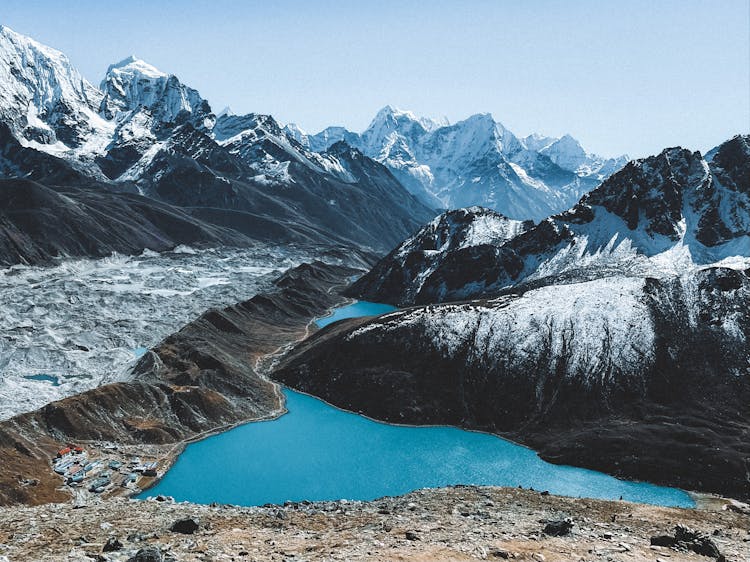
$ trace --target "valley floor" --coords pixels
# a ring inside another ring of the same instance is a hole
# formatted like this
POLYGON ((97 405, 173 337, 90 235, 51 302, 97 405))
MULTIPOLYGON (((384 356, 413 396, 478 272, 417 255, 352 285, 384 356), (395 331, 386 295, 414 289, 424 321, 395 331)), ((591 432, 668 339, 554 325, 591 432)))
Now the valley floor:
POLYGON ((674 548, 650 545, 651 536, 673 535, 678 523, 705 534, 730 562, 750 560, 750 517, 731 510, 665 508, 624 502, 556 497, 527 489, 458 487, 417 491, 401 497, 380 499, 370 502, 309 502, 253 508, 175 503, 171 499, 140 501, 119 498, 106 501, 92 498, 93 503, 76 508, 70 503, 25 507, 0 508, 0 560, 23 562, 96 560, 100 561, 155 560, 200 561, 263 560, 497 560, 563 561, 712 560, 680 546, 674 548), (547 521, 560 521, 571 517, 573 528, 566 536, 549 536, 542 531, 547 521), (194 517, 200 526, 192 535, 169 531, 176 521, 194 517), (113 537, 119 542, 119 549, 103 553, 104 544, 113 537), (157 548, 160 557, 145 558, 149 548, 157 548))

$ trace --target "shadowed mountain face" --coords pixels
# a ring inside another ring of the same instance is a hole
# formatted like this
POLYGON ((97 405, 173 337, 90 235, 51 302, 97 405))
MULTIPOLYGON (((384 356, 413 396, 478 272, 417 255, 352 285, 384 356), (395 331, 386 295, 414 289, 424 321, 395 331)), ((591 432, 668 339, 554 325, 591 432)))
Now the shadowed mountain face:
POLYGON ((561 279, 576 280, 612 275, 655 275, 686 270, 697 264, 709 264, 736 255, 750 257, 750 184, 747 180, 750 167, 750 136, 737 136, 714 149, 705 160, 700 154, 677 148, 667 149, 657 156, 631 162, 589 194, 570 210, 546 219, 535 226, 508 219, 491 211, 479 208, 451 211, 437 218, 402 243, 353 286, 350 294, 372 301, 402 304, 420 304, 491 296, 522 283, 549 284, 561 279))
POLYGON ((28 180, 0 180, 0 265, 46 262, 60 256, 106 256, 114 252, 132 254, 145 249, 163 251, 181 244, 197 246, 248 246, 253 242, 238 232, 203 222, 174 207, 153 201, 138 195, 109 191, 104 186, 51 188, 28 180))
POLYGON ((40 151, 24 147, 13 137, 7 125, 0 123, 0 176, 16 176, 20 179, 0 179, 0 264, 42 263, 59 256, 104 256, 116 252, 130 254, 146 249, 161 251, 183 244, 199 246, 250 246, 253 240, 239 232, 200 220, 185 210, 141 196, 133 186, 128 184, 112 185, 89 178, 65 161, 40 151))
MULTIPOLYGON (((406 191, 387 168, 345 145, 332 146, 324 155, 312 152, 288 137, 271 116, 223 114, 217 117, 197 91, 133 56, 111 66, 99 89, 86 82, 63 54, 0 26, 0 78, 4 84, 0 88, 0 179, 31 179, 56 191, 59 185, 99 189, 99 201, 117 192, 130 191, 155 200, 150 204, 144 199, 139 204, 153 220, 160 221, 169 205, 173 216, 192 215, 189 221, 199 230, 224 234, 191 236, 196 243, 214 244, 223 243, 247 244, 250 240, 362 246, 384 252, 436 214, 406 191)), ((76 252, 114 247, 138 249, 168 246, 170 238, 154 233, 135 236, 136 228, 119 229, 119 243, 109 241, 98 244, 68 238, 59 249, 76 246, 76 252), (159 238, 161 242, 143 246, 151 238, 159 238)), ((17 230, 24 225, 16 223, 16 235, 25 235, 26 250, 0 258, 10 264, 23 253, 28 260, 48 253, 43 247, 34 252, 29 246, 35 235, 17 230)), ((63 201, 49 197, 46 209, 63 201)), ((81 206, 84 215, 94 207, 81 206)), ((25 202, 35 201, 30 193, 25 202)))

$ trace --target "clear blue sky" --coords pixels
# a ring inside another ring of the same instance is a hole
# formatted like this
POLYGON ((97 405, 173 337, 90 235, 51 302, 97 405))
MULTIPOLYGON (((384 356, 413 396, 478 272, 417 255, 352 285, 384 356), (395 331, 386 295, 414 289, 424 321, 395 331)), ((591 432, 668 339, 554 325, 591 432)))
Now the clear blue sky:
POLYGON ((228 104, 237 112, 265 112, 313 132, 333 123, 362 131, 380 107, 389 104, 430 116, 447 116, 452 122, 477 112, 489 112, 520 136, 536 131, 556 135, 569 132, 591 150, 607 155, 625 153, 640 157, 677 144, 704 151, 737 132, 750 132, 750 0, 572 1, 431 0, 323 1, 304 0, 120 1, 1 0, 0 22, 65 52, 86 77, 97 85, 108 65, 133 53, 199 90, 217 111, 228 104))

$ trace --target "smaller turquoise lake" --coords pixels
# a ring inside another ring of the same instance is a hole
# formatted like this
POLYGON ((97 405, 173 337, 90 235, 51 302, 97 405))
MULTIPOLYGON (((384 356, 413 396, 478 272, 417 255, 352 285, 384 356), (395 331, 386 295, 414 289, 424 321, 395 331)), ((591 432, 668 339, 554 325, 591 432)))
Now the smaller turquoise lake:
MULTIPOLYGON (((532 487, 560 495, 615 499, 669 506, 693 507, 695 503, 685 491, 650 484, 624 481, 595 471, 546 463, 531 450, 495 436, 448 427, 410 427, 385 424, 331 406, 316 398, 285 389, 288 413, 275 420, 249 423, 189 445, 170 470, 156 486, 140 494, 140 499, 161 494, 172 496, 177 500, 204 503, 215 502, 249 506, 305 500, 372 500, 383 496, 398 495, 420 488, 460 484, 532 487)), ((393 307, 360 302, 319 321, 322 326, 344 318, 392 311, 393 307)))
POLYGON ((341 307, 334 310, 333 314, 316 320, 316 324, 321 328, 340 320, 350 318, 383 314, 397 310, 396 307, 386 304, 374 303, 363 301, 359 301, 349 305, 341 307))

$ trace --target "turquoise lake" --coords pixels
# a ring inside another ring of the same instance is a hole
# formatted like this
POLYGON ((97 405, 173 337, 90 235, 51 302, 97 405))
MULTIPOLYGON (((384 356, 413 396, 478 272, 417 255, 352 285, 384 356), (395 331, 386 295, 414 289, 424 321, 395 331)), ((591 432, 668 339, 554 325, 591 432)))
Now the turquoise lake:
POLYGON ((396 307, 386 304, 374 303, 363 301, 359 301, 352 304, 335 309, 332 315, 318 319, 316 323, 320 328, 324 327, 332 323, 343 319, 357 317, 383 314, 397 310, 396 307))
MULTIPOLYGON (((492 435, 446 427, 409 427, 384 424, 333 407, 318 399, 289 390, 284 390, 289 412, 275 420, 250 423, 189 445, 158 485, 140 494, 141 498, 162 494, 172 496, 177 500, 204 503, 215 502, 251 506, 288 501, 348 499, 369 500, 388 495, 399 495, 419 488, 463 484, 531 487, 561 495, 616 499, 670 506, 692 507, 695 503, 685 491, 648 484, 624 481, 595 471, 546 463, 531 450, 492 435)), ((324 325, 341 318, 373 313, 372 303, 357 303, 319 322, 324 325)))

